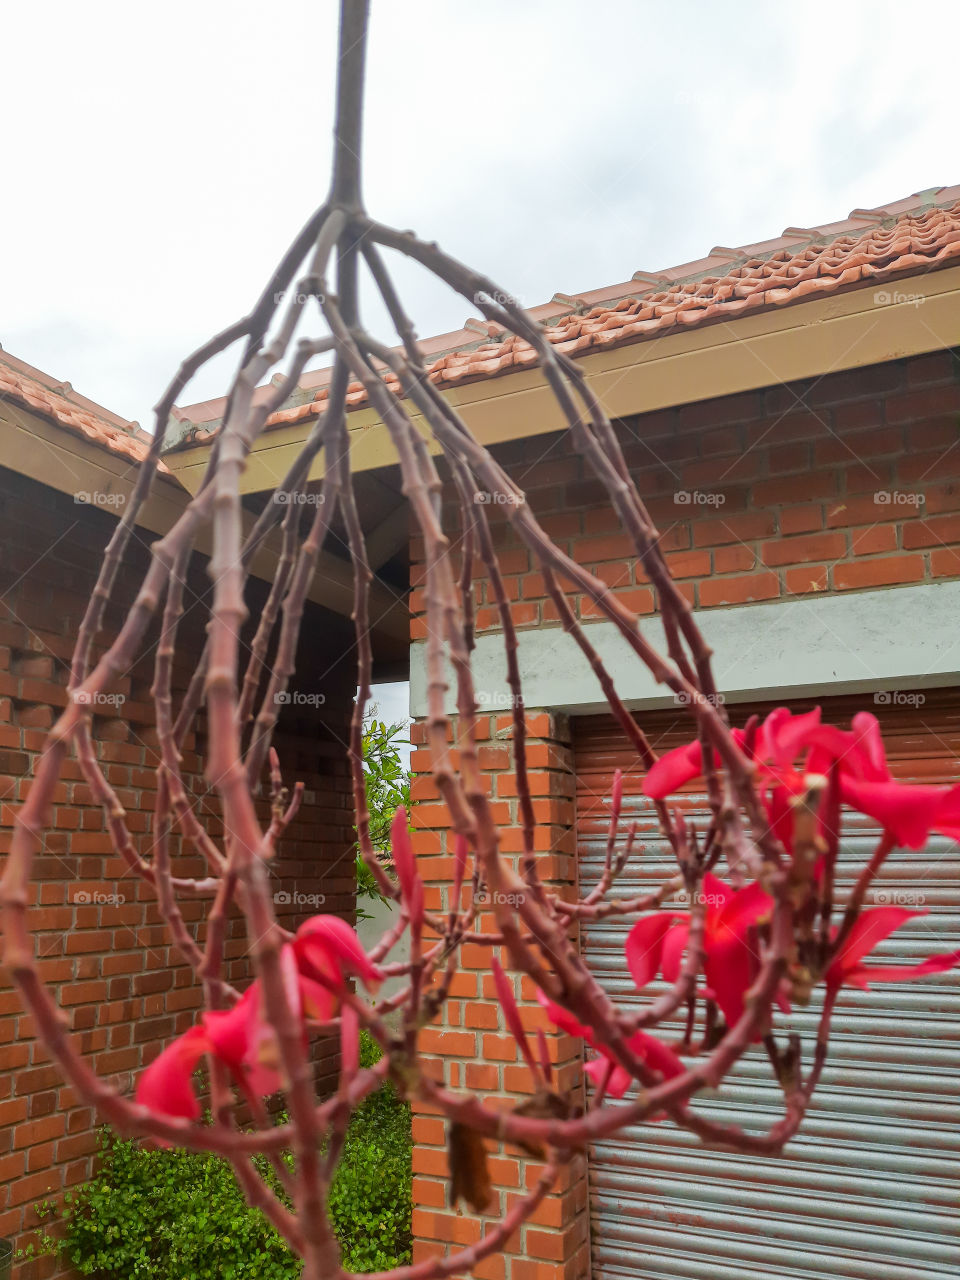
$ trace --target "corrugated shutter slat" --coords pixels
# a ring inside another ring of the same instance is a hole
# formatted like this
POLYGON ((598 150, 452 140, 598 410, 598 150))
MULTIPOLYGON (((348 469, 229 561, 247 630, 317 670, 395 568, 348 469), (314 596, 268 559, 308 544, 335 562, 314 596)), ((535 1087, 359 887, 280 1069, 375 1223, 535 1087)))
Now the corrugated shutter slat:
MULTIPOLYGON (((904 1280, 960 1277, 960 972, 918 982, 844 994, 835 1022, 830 1060, 813 1108, 800 1135, 778 1160, 709 1151, 668 1123, 635 1127, 591 1149, 590 1172, 594 1275, 599 1280, 627 1277, 649 1280, 810 1280, 904 1280)), ((625 816, 638 818, 646 839, 616 892, 621 897, 655 886, 675 870, 638 793, 642 769, 613 717, 593 716, 574 721, 581 890, 593 886, 602 868, 610 787, 614 767, 625 769, 625 816)), ((883 959, 910 961, 960 946, 960 863, 956 844, 937 837, 921 853, 897 852, 877 884, 875 900, 913 901, 929 909, 883 945, 883 959)), ((927 692, 922 706, 877 706, 895 773, 906 780, 945 783, 960 779, 960 691, 927 692)), ((781 1114, 779 1090, 771 1083, 765 1056, 757 1050, 740 1063, 717 1096, 696 1102, 704 1114, 759 1131, 781 1114)), ((622 949, 629 922, 610 917, 586 929, 582 945, 592 968, 610 994, 626 1006, 639 1001, 625 968, 622 949)), ((679 710, 639 718, 659 751, 689 739, 689 717, 679 710)), ((838 879, 841 894, 871 849, 877 833, 861 821, 844 841, 838 879)), ((807 1061, 818 1011, 816 1004, 781 1022, 803 1034, 807 1061)), ((845 726, 864 698, 825 702, 825 718, 845 726)), ((768 707, 735 708, 734 723, 768 707)), ((692 791, 685 801, 696 811, 704 801, 692 791)))

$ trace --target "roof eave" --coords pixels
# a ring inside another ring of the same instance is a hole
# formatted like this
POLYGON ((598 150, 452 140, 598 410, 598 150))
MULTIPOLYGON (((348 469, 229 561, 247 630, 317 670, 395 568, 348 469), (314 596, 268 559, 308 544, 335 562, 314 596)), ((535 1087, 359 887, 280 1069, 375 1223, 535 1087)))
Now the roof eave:
MULTIPOLYGON (((960 344, 960 266, 902 274, 893 281, 863 285, 779 307, 768 307, 741 316, 591 351, 577 360, 610 417, 617 418, 911 356, 960 344), (879 294, 892 300, 877 302, 879 294)), ((559 407, 536 367, 466 381, 440 393, 457 409, 481 443, 491 445, 562 430, 566 424, 559 407)), ((314 419, 267 430, 255 444, 241 482, 244 493, 271 490, 289 468, 314 419)), ((398 462, 385 427, 373 409, 359 408, 348 414, 353 468, 359 472, 392 465, 398 462)), ((166 453, 166 465, 191 492, 196 492, 209 457, 208 444, 166 453)), ((314 463, 310 479, 323 477, 323 458, 314 463)), ((414 423, 429 436, 418 414, 410 413, 414 423)))

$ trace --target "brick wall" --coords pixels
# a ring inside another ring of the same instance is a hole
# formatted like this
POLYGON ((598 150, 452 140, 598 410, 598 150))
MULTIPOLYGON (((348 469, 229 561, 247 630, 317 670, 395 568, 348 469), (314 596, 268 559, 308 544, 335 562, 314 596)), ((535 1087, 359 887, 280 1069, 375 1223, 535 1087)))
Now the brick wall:
MULTIPOLYGON (((533 1079, 504 1024, 489 967, 491 948, 469 943, 462 948, 462 967, 455 979, 440 1023, 421 1032, 421 1048, 432 1057, 434 1076, 452 1087, 474 1091, 494 1106, 515 1105, 533 1093, 533 1079)), ((414 1104, 414 1261, 466 1247, 480 1238, 487 1223, 497 1221, 538 1178, 543 1166, 518 1148, 503 1148, 491 1153, 490 1170, 496 1196, 489 1219, 449 1205, 444 1120, 426 1107, 414 1104)), ((589 1272, 586 1161, 578 1156, 564 1171, 557 1188, 508 1243, 507 1250, 482 1261, 472 1272, 483 1280, 575 1280, 589 1272)), ((577 885, 573 828, 574 779, 566 718, 539 714, 527 717, 540 877, 553 891, 572 896, 577 885)), ((452 865, 446 814, 430 777, 424 725, 413 725, 413 756, 414 842, 431 909, 447 908, 452 865)), ((502 833, 502 852, 517 865, 521 848, 510 746, 512 717, 485 716, 479 721, 479 754, 495 816, 502 833)), ((536 1000, 533 985, 514 976, 514 991, 527 1030, 544 1029, 559 1088, 577 1091, 583 1086, 580 1041, 555 1032, 536 1000)), ((494 929, 492 910, 481 911, 479 928, 494 929)), ((509 959, 502 953, 499 958, 509 973, 509 959)))
MULTIPOLYGON (((658 526, 671 569, 691 602, 699 609, 942 580, 960 576, 960 361, 956 352, 940 353, 647 414, 616 424, 628 464, 658 526)), ((654 596, 600 485, 571 451, 565 433, 511 443, 494 450, 551 537, 642 615, 655 611, 654 596)), ((436 1071, 452 1084, 517 1099, 530 1083, 502 1029, 483 950, 468 948, 452 1004, 424 1043, 436 1056, 436 1071)), ((573 1280, 589 1271, 585 1170, 578 1165, 568 1185, 514 1241, 504 1262, 490 1261, 482 1275, 573 1280)), ((564 719, 528 711, 535 735, 531 761, 544 878, 570 889, 576 880, 571 759, 564 719)), ((419 1257, 474 1239, 480 1227, 471 1214, 445 1209, 442 1127, 435 1117, 420 1113, 416 1121, 415 1232, 419 1257)), ((526 549, 515 535, 502 508, 487 506, 515 622, 520 629, 556 624, 558 616, 526 549)), ((415 783, 417 845, 435 906, 441 904, 450 871, 446 813, 426 776, 415 783)), ((510 720, 483 717, 483 757, 507 851, 518 850, 514 785, 507 750, 510 720)), ((425 638, 422 547, 415 537, 411 549, 411 637, 425 638)), ((530 1178, 529 1164, 514 1150, 495 1163, 502 1208, 516 1184, 530 1178)), ((474 566, 478 632, 497 631, 499 617, 480 561, 474 566)), ((575 1043, 555 1045, 566 1082, 579 1081, 575 1043)), ((578 595, 575 608, 584 621, 598 617, 592 600, 578 595)), ((412 759, 418 775, 429 770, 429 753, 421 747, 412 759)), ((445 506, 445 528, 459 528, 450 491, 445 506)), ((416 741, 425 742, 424 727, 415 725, 416 741)))
MULTIPOLYGON (((36 863, 31 918, 40 965, 93 1068, 126 1091, 168 1040, 188 1029, 201 1003, 200 988, 170 942, 150 888, 127 874, 105 831, 103 818, 74 760, 68 762, 55 797, 51 827, 36 863)), ((114 517, 0 469, 0 854, 8 851, 15 808, 24 796, 45 734, 64 702, 67 666, 80 617, 114 517)), ((330 674, 299 679, 298 692, 319 696, 284 709, 277 740, 286 782, 305 781, 304 804, 280 846, 275 865, 278 911, 290 928, 320 909, 353 918, 354 900, 351 817, 344 744, 353 678, 341 678, 334 656, 350 647, 345 623, 310 607, 305 617, 301 670, 330 674)), ((89 1178, 98 1119, 77 1099, 48 1058, 5 974, 0 991, 0 1235, 24 1244, 35 1221, 33 1203, 89 1178)), ((103 706, 93 733, 108 780, 117 791, 135 841, 150 850, 156 755, 149 695, 151 660, 133 668, 116 688, 125 701, 103 706)), ((199 655, 206 615, 201 603, 211 584, 200 561, 190 570, 175 687, 182 691, 199 655)), ((203 778, 203 744, 192 735, 186 740, 183 766, 189 794, 211 837, 222 834, 218 802, 203 778)), ((243 920, 234 915, 225 950, 225 975, 242 986, 251 975, 243 920)), ((147 544, 138 540, 118 582, 118 598, 129 602, 147 558, 147 544)), ((329 1041, 317 1049, 319 1087, 332 1085, 337 1046, 329 1041)), ((200 860, 174 843, 174 872, 181 875, 204 874, 200 860)), ((202 943, 204 905, 188 900, 181 905, 189 928, 202 943)), ((22 1280, 55 1273, 48 1260, 22 1267, 22 1280)), ((253 583, 249 600, 254 620, 264 593, 253 583)), ((119 623, 120 609, 107 618, 107 633, 119 623)))
MULTIPOLYGON (((632 417, 617 427, 627 461, 659 530, 670 567, 693 605, 704 608, 940 580, 960 576, 960 359, 955 352, 939 353, 632 417)), ((630 544, 598 483, 560 434, 532 438, 494 450, 549 533, 568 553, 599 576, 637 613, 652 613, 656 605, 648 581, 632 562, 630 544)), ((489 510, 517 627, 533 627, 558 621, 540 576, 500 507, 489 510)), ((421 547, 413 540, 413 639, 424 637, 421 547)), ((497 609, 477 563, 478 631, 497 629, 497 609)), ((577 599, 578 615, 586 620, 598 617, 592 600, 577 599)))

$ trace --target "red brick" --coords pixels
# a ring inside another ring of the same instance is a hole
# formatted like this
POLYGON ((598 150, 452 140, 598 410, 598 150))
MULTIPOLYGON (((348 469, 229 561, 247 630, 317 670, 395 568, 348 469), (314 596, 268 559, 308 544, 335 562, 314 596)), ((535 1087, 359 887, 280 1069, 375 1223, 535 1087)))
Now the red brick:
POLYGON ((933 449, 944 449, 956 445, 960 440, 960 428, 954 416, 943 419, 936 419, 911 425, 906 428, 906 445, 909 450, 923 451, 933 449))
POLYGON ((442 1208, 446 1206, 448 1197, 447 1185, 439 1181, 422 1177, 413 1178, 412 1191, 414 1204, 437 1208, 442 1208))
POLYGON ((635 554, 633 539, 624 533, 617 536, 582 538, 575 544, 575 558, 581 565, 607 560, 622 560, 635 554))
POLYGON ((669 554, 665 557, 668 568, 672 576, 677 578, 702 577, 709 575, 711 567, 709 551, 688 551, 669 554))
POLYGON ((809 469, 811 453, 810 445, 805 443, 797 444, 775 445, 766 452, 769 470, 771 475, 792 473, 809 469))
POLYGON ((828 559, 837 559, 846 552, 846 537, 841 533, 820 533, 815 535, 793 537, 764 543, 761 550, 761 558, 766 565, 777 566, 828 559))
POLYGON ((835 472, 827 471, 815 471, 801 476, 787 477, 768 480, 755 485, 752 490, 752 503, 758 507, 775 506, 798 503, 804 503, 817 498, 826 499, 832 498, 837 492, 837 476, 835 472))
MULTIPOLYGON (((614 593, 617 600, 626 608, 634 613, 642 615, 652 613, 654 609, 654 599, 653 592, 647 588, 635 588, 625 591, 618 591, 614 593)), ((599 604, 589 597, 583 596, 580 600, 580 616, 584 618, 597 618, 606 616, 603 612, 599 604)))
POLYGON ((914 358, 907 363, 906 373, 908 386, 920 386, 952 381, 958 376, 958 361, 953 352, 946 350, 914 358))
POLYGON ((889 423, 909 422, 942 414, 960 411, 960 386, 953 384, 944 386, 908 392, 904 394, 889 397, 886 401, 886 418, 889 423))
POLYGON ((713 561, 714 571, 718 573, 742 572, 756 568, 757 563, 757 553, 754 548, 744 545, 717 548, 713 552, 713 561))
MULTIPOLYGON (((897 528, 893 525, 879 525, 874 528, 853 531, 850 536, 852 554, 856 556, 891 552, 897 550, 897 528)), ((917 526, 909 523, 905 529, 911 529, 917 526)))
POLYGON ((790 568, 785 571, 785 583, 788 592, 792 594, 805 594, 823 592, 829 589, 829 571, 826 566, 818 565, 805 565, 799 568, 790 568))
POLYGON ((894 506, 891 502, 877 501, 873 495, 865 495, 840 499, 828 505, 826 523, 829 528, 852 527, 865 524, 873 526, 879 523, 887 523, 892 517, 898 520, 910 518, 916 515, 916 507, 900 505, 894 506))
POLYGON ((745 514, 732 514, 726 518, 721 515, 717 517, 696 522, 693 527, 694 543, 697 547, 715 546, 767 537, 774 533, 775 523, 773 514, 768 512, 750 512, 745 514))
POLYGON ((960 515, 944 515, 930 518, 924 518, 904 525, 902 532, 903 544, 904 549, 909 550, 926 547, 935 547, 960 541, 960 515))
POLYGON ((466 1067, 466 1086, 470 1089, 489 1091, 499 1088, 499 1068, 493 1064, 476 1062, 467 1062, 466 1067))
MULTIPOLYGON (((903 427, 882 427, 870 419, 868 431, 845 430, 841 425, 841 434, 816 442, 814 449, 814 465, 830 467, 838 465, 844 467, 858 462, 870 464, 878 457, 899 454, 903 447, 903 427)), ((845 411, 848 417, 861 406, 847 406, 845 411)), ((861 421, 844 425, 857 426, 867 425, 861 421)))
POLYGON ((459 1058, 473 1058, 476 1053, 476 1037, 473 1033, 440 1030, 432 1027, 428 1027, 421 1030, 419 1043, 423 1052, 455 1056, 459 1058))
POLYGON ((827 414, 810 412, 801 405, 797 405, 798 411, 785 413, 773 419, 765 421, 746 427, 746 443, 748 447, 770 447, 776 443, 815 438, 829 434, 830 430, 827 414))
POLYGON ((903 555, 903 556, 861 560, 837 565, 833 571, 834 586, 840 590, 886 586, 921 581, 924 575, 923 557, 919 555, 903 555))
POLYGON ((779 579, 774 572, 742 576, 718 578, 703 582, 699 586, 700 604, 705 607, 709 607, 727 604, 741 604, 775 598, 780 594, 779 579))
POLYGON ((947 576, 951 577, 960 575, 960 550, 956 549, 937 548, 930 553, 931 573, 936 577, 942 577, 947 576))

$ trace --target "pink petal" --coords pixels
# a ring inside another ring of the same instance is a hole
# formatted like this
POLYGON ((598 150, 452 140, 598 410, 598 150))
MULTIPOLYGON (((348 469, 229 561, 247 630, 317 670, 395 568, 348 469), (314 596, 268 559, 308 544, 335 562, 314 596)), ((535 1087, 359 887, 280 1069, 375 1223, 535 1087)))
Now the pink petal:
POLYGON ((682 1074, 685 1069, 681 1061, 674 1051, 655 1037, 640 1030, 628 1042, 630 1049, 652 1069, 657 1072, 666 1080, 682 1074))
POLYGON ((537 992, 537 1000, 547 1013, 554 1026, 572 1036, 584 1038, 591 1044, 593 1034, 591 1029, 582 1024, 570 1013, 561 1006, 551 1000, 538 987, 537 992))
POLYGON ((415 884, 418 879, 410 834, 408 828, 406 809, 401 805, 396 811, 391 826, 391 851, 401 890, 403 901, 410 913, 415 884))
POLYGON ((307 976, 321 982, 325 981, 336 989, 344 990, 347 976, 359 977, 370 990, 376 991, 382 980, 381 972, 369 959, 353 928, 340 918, 330 915, 317 915, 308 920, 298 929, 293 947, 300 970, 307 976))
POLYGON ((687 945, 689 934, 689 923, 684 920, 673 925, 665 935, 661 956, 661 971, 664 979, 669 982, 674 983, 679 979, 683 955, 687 945))
POLYGON ((948 971, 960 964, 960 950, 952 952, 935 955, 913 966, 878 966, 856 965, 845 973, 844 982, 866 990, 873 983, 908 981, 928 975, 948 971))
POLYGON ((744 996, 755 978, 759 965, 759 959, 744 939, 732 934, 723 940, 708 943, 704 964, 704 976, 726 1021, 728 1028, 732 1028, 738 1023, 744 1012, 744 996))
MULTIPOLYGON (((866 712, 859 712, 852 719, 851 726, 856 742, 856 750, 852 753, 858 775, 869 781, 884 781, 890 778, 879 722, 873 714, 866 712)), ((841 765, 845 767, 845 762, 841 760, 841 765)))
POLYGON ((193 1089, 192 1074, 210 1046, 203 1026, 195 1026, 172 1042, 141 1075, 136 1088, 136 1102, 159 1114, 196 1120, 200 1118, 200 1107, 193 1089))
MULTIPOLYGON (((640 1030, 627 1041, 628 1047, 646 1065, 666 1080, 683 1073, 685 1068, 675 1053, 655 1037, 640 1030)), ((607 1087, 608 1096, 621 1098, 634 1081, 634 1077, 616 1062, 601 1048, 601 1055, 586 1064, 584 1070, 598 1087, 605 1077, 609 1063, 614 1063, 607 1087)), ((665 1113, 650 1117, 651 1121, 663 1120, 665 1113)))
POLYGON ((703 878, 702 887, 702 894, 711 900, 708 909, 717 912, 721 911, 734 896, 735 890, 723 881, 712 872, 708 872, 703 878))
POLYGON ((258 983, 254 982, 235 1005, 228 1011, 214 1011, 203 1013, 202 1022, 213 1053, 222 1061, 239 1073, 242 1069, 242 1064, 249 1047, 251 1018, 257 1015, 259 995, 258 983))
POLYGON ((638 988, 644 988, 660 971, 664 938, 673 921, 681 915, 677 912, 661 911, 642 918, 632 927, 625 944, 625 950, 628 968, 638 988))
POLYGON ((341 1069, 344 1076, 351 1077, 356 1071, 359 1064, 359 1020, 356 1012, 350 1005, 344 1005, 341 1016, 341 1069))
POLYGON ((301 974, 299 980, 302 1017, 321 1022, 330 1021, 336 1014, 339 999, 327 988, 301 974))
POLYGON ((511 985, 497 959, 493 957, 490 962, 498 1001, 504 1013, 506 1024, 522 1052, 524 1057, 531 1069, 535 1069, 533 1057, 523 1027, 511 985))
POLYGON ((699 740, 685 746, 669 751, 659 758, 646 775, 642 788, 645 795, 654 799, 663 799, 702 774, 702 755, 699 740))
MULTIPOLYGON (((607 1084, 607 1095, 616 1098, 621 1098, 633 1082, 633 1076, 618 1064, 614 1063, 607 1084)), ((607 1076, 608 1070, 613 1060, 607 1057, 602 1055, 587 1062, 583 1070, 591 1079, 598 1088, 607 1076)))
MULTIPOLYGON (((764 805, 773 835, 788 850, 792 847, 793 837, 794 815, 791 799, 796 792, 795 788, 790 785, 785 786, 778 783, 770 788, 764 799, 764 805)), ((803 780, 796 776, 802 786, 803 780)))
POLYGON ((743 935, 749 927, 758 923, 771 913, 773 906, 773 899, 755 880, 749 885, 733 894, 721 908, 714 927, 728 929, 743 935))
POLYGON ((926 785, 901 784, 894 781, 870 782, 841 775, 841 798, 847 805, 877 820, 900 845, 914 849, 923 848, 931 830, 941 821, 946 825, 956 822, 960 816, 960 787, 949 788, 926 785))
POLYGON ((926 910, 915 911, 904 908, 891 906, 874 909, 862 912, 855 922, 840 952, 831 963, 826 975, 827 985, 837 985, 845 980, 848 973, 855 968, 863 957, 871 953, 878 944, 912 918, 927 914, 926 910))
POLYGON ((817 706, 807 713, 795 716, 785 707, 778 707, 768 715, 758 735, 758 755, 781 767, 789 767, 810 744, 815 732, 820 727, 821 709, 817 706))

